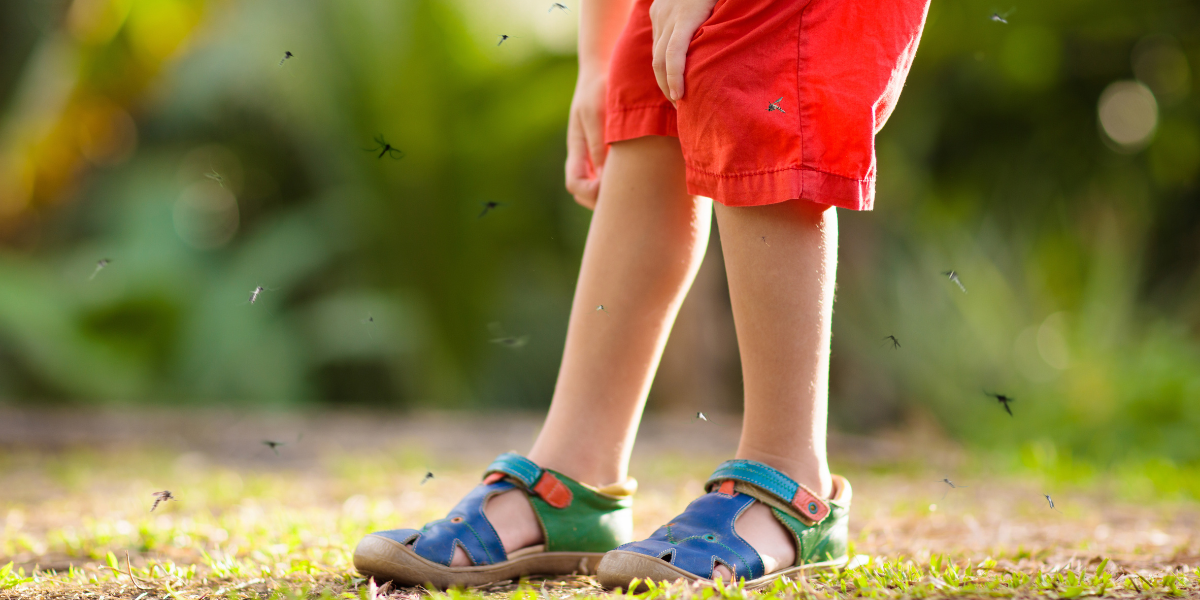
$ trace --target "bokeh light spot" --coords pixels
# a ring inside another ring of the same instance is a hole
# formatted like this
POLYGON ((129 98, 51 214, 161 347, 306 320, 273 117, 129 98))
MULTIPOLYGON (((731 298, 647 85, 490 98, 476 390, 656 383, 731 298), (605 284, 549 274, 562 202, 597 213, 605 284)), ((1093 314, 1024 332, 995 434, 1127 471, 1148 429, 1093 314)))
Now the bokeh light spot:
POLYGON ((1017 337, 1013 346, 1013 353, 1014 365, 1019 373, 1031 382, 1040 383, 1048 382, 1058 377, 1059 371, 1050 367, 1041 355, 1039 345, 1039 326, 1032 326, 1023 330, 1017 337))
POLYGON ((214 182, 204 181, 195 183, 184 190, 175 204, 173 216, 175 229, 180 238, 191 247, 203 250, 209 250, 222 247, 233 238, 238 229, 240 216, 236 199, 230 191, 214 182))
POLYGON ((1070 364, 1069 348, 1064 335, 1066 324, 1066 314, 1060 312, 1049 316, 1038 329, 1036 341, 1039 353, 1043 360, 1052 367, 1059 370, 1066 370, 1070 364))
POLYGON ((244 168, 240 158, 232 149, 220 144, 206 144, 190 150, 182 159, 177 175, 181 185, 189 185, 194 182, 207 180, 217 182, 214 176, 220 177, 218 185, 226 186, 235 196, 242 197, 243 185, 245 178, 244 168))
POLYGON ((1143 84, 1135 81, 1119 81, 1111 84, 1101 94, 1098 104, 1099 121, 1103 131, 1110 140, 1116 143, 1121 151, 1136 151, 1145 146, 1151 138, 1157 125, 1158 115, 1157 102, 1151 90, 1143 84))
POLYGON ((182 44, 199 18, 190 7, 177 0, 156 0, 151 2, 145 1, 139 2, 130 15, 129 34, 131 45, 147 64, 156 64, 170 57, 182 44))
POLYGON ((137 129, 133 118, 119 106, 107 101, 97 101, 81 108, 81 113, 77 122, 78 130, 78 142, 80 151, 91 163, 99 165, 114 165, 125 161, 132 155, 137 145, 137 129))
POLYGON ((1178 41, 1169 35, 1155 34, 1146 37, 1139 41, 1132 53, 1132 66, 1136 78, 1147 85, 1164 105, 1174 104, 1187 96, 1190 86, 1190 68, 1187 57, 1178 41))

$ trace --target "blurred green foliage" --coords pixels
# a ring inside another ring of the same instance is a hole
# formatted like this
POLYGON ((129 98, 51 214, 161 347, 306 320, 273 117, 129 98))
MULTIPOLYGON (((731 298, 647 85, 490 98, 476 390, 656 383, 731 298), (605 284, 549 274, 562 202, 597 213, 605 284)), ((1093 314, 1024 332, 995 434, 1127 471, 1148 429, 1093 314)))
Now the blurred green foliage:
MULTIPOLYGON (((238 403, 281 406, 350 401, 398 407, 543 407, 549 401, 589 215, 562 190, 565 120, 574 80, 573 18, 531 0, 482 3, 417 0, 347 0, 335 2, 207 2, 198 31, 148 91, 127 107, 136 118, 138 151, 120 165, 92 168, 71 195, 27 220, 0 255, 0 397, 9 401, 238 403), (518 350, 490 343, 489 322, 532 341, 518 350), (380 133, 407 155, 398 161, 364 151, 380 133), (248 294, 258 284, 268 288, 253 305, 248 294), (90 281, 97 259, 114 259, 90 281), (487 200, 503 205, 479 217, 487 200), (497 47, 499 33, 516 36, 497 47)), ((959 438, 987 447, 1054 447, 1060 453, 1113 461, 1143 455, 1186 463, 1200 462, 1200 118, 1194 66, 1200 64, 1200 6, 1160 0, 1133 4, 1104 0, 1004 5, 934 1, 903 99, 878 139, 879 183, 875 213, 842 214, 841 270, 834 328, 833 413, 841 427, 870 430, 927 411, 959 438), (1098 116, 1098 101, 1110 83, 1137 79, 1155 94, 1155 129, 1142 144, 1114 143, 1098 116), (1012 419, 984 391, 1013 395, 1012 419), (966 295, 939 273, 959 272, 966 295), (898 351, 880 341, 888 334, 901 340, 898 351)), ((20 0, 1 7, 0 96, 12 105, 40 45, 58 34, 66 5, 20 0)), ((133 13, 156 0, 136 0, 133 13)))

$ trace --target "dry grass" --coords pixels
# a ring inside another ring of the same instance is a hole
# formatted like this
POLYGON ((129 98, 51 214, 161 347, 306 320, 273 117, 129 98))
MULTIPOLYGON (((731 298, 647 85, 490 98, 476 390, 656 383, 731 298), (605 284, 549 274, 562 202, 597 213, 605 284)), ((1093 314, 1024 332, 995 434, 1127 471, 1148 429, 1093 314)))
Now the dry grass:
MULTIPOLYGON (((507 449, 525 449, 537 428, 528 418, 463 419, 433 416, 385 421, 342 415, 231 417, 182 413, 130 416, 20 414, 0 412, 0 599, 61 598, 199 599, 217 597, 395 598, 425 595, 426 590, 375 590, 352 573, 350 554, 360 535, 373 530, 419 524, 441 515, 476 482, 489 457, 507 449), (150 513, 153 492, 168 488, 179 498, 150 513), (273 452, 262 439, 294 440, 301 431, 305 437, 273 452), (465 448, 456 448, 454 432, 475 431, 465 448), (436 478, 422 486, 427 468, 436 478)), ((836 438, 832 449, 838 468, 855 486, 852 534, 855 551, 873 558, 866 567, 782 584, 762 596, 921 597, 950 595, 1024 597, 1200 595, 1200 505, 1135 493, 1101 476, 1075 484, 1029 471, 989 469, 986 462, 917 433, 888 439, 836 438), (970 488, 952 490, 937 481, 947 476, 970 488), (1050 510, 1041 493, 1052 493, 1060 510, 1050 510)), ((698 493, 706 473, 732 450, 738 424, 711 414, 709 423, 668 416, 647 422, 632 471, 642 484, 636 503, 638 535, 646 535, 677 512, 698 493)), ((588 577, 572 577, 449 593, 453 596, 503 596, 525 600, 606 594, 588 577)), ((676 585, 653 590, 646 597, 688 598, 741 597, 741 590, 676 585)))

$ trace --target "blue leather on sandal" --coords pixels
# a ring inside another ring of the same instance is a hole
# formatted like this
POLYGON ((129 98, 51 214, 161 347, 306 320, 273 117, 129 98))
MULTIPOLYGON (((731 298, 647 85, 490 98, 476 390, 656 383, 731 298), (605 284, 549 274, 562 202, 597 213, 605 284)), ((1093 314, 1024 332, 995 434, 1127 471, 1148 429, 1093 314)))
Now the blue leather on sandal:
POLYGON ((450 567, 456 546, 461 546, 476 567, 505 562, 508 558, 502 542, 483 511, 489 498, 522 485, 526 492, 538 500, 532 505, 543 529, 547 551, 569 551, 604 552, 620 541, 612 539, 615 533, 630 529, 628 501, 612 497, 601 498, 597 492, 541 467, 529 459, 511 452, 499 455, 487 469, 483 482, 466 495, 445 518, 427 524, 420 529, 399 529, 377 532, 373 534, 411 547, 418 556, 435 563, 450 567), (572 486, 576 487, 582 495, 577 504, 572 486), (540 510, 538 502, 544 503, 548 508, 540 510), (573 511, 563 510, 575 504, 573 511))
POLYGON ((413 552, 429 561, 449 566, 454 554, 455 547, 461 545, 476 566, 493 564, 507 560, 507 555, 495 530, 484 514, 483 510, 489 497, 512 489, 517 486, 510 482, 502 480, 479 485, 469 493, 452 509, 447 517, 427 524, 419 530, 413 529, 399 529, 377 532, 373 535, 384 537, 405 545, 415 541, 412 545, 413 552))
POLYGON ((618 550, 632 551, 661 559, 679 568, 699 576, 711 579, 716 565, 722 563, 733 572, 735 578, 755 579, 764 575, 765 565, 756 550, 735 532, 736 519, 757 500, 746 494, 727 494, 718 489, 696 499, 678 516, 669 523, 661 527, 647 539, 620 546, 618 550))
MULTIPOLYGON (((707 493, 691 503, 682 514, 644 540, 620 546, 617 550, 636 553, 660 559, 694 576, 712 579, 718 562, 732 571, 734 579, 756 580, 765 575, 765 566, 758 552, 737 533, 735 527, 738 517, 756 501, 769 500, 774 516, 794 535, 796 546, 796 565, 838 559, 845 555, 846 506, 821 498, 783 473, 760 462, 745 460, 730 460, 719 466, 706 484, 707 493)), ((601 579, 608 585, 625 585, 628 572, 616 574, 610 581, 603 562, 600 568, 601 579)))

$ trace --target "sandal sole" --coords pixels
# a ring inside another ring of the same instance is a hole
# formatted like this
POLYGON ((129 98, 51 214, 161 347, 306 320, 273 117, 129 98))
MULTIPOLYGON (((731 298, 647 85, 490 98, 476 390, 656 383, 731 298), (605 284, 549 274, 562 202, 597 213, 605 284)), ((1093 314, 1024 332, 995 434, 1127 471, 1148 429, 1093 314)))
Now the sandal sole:
MULTIPOLYGON (((680 580, 697 581, 711 581, 688 572, 655 557, 629 551, 616 550, 605 554, 597 570, 597 580, 604 588, 627 588, 636 579, 641 581, 628 592, 641 593, 649 589, 644 581, 671 582, 680 580)), ((834 560, 789 567, 746 582, 744 589, 751 590, 767 586, 782 577, 799 575, 804 572, 845 567, 850 561, 849 555, 834 560)))
POLYGON ((425 586, 437 589, 477 586, 507 580, 515 580, 525 576, 542 575, 552 576, 575 574, 587 575, 595 573, 605 553, 569 552, 541 552, 524 555, 494 565, 451 567, 430 561, 416 554, 412 549, 393 540, 374 535, 367 535, 356 547, 353 559, 356 570, 365 577, 374 577, 378 582, 391 581, 398 586, 425 586))

